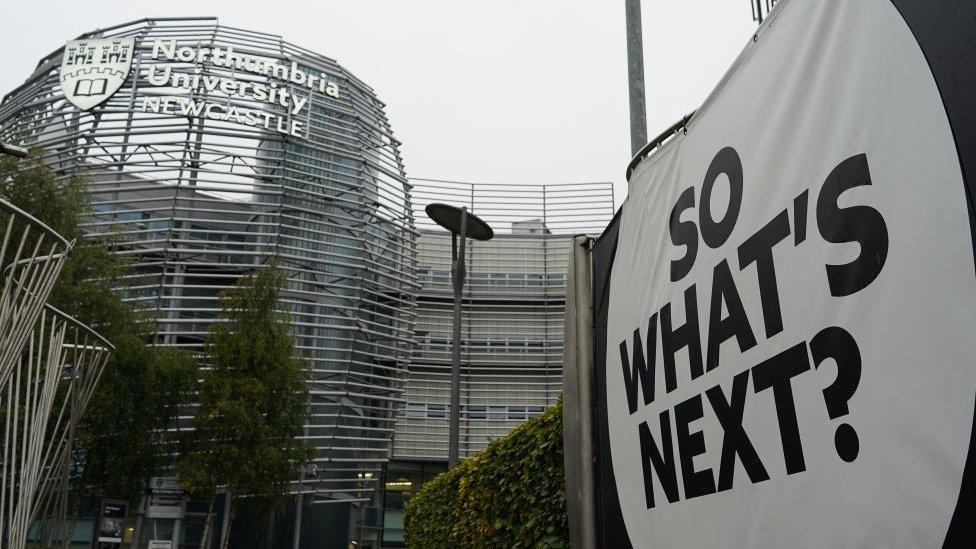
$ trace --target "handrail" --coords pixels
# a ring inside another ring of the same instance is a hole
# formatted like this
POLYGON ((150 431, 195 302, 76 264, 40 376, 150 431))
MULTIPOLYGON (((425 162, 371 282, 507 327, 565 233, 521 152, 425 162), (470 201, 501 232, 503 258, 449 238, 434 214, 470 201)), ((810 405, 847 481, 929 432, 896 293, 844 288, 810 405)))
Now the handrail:
POLYGON ((694 115, 696 111, 693 110, 679 120, 670 127, 665 130, 639 150, 628 165, 626 172, 626 178, 628 181, 638 165, 655 149, 660 146, 663 142, 683 128, 685 128, 688 122, 694 115))

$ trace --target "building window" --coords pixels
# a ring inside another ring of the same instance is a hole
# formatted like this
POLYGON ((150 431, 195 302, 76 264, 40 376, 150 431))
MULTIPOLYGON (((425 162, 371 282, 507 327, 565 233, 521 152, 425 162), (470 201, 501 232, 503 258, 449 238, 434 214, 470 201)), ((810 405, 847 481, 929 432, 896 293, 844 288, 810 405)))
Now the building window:
POLYGON ((408 403, 403 410, 403 416, 410 418, 421 418, 425 417, 426 413, 426 406, 423 404, 408 403))
POLYGON ((507 411, 505 406, 488 406, 488 420, 504 420, 506 417, 506 411, 507 411))
POLYGON ((428 404, 427 417, 429 418, 442 419, 447 417, 447 405, 441 404, 428 404))
POLYGON ((508 409, 508 420, 523 420, 527 419, 526 411, 526 407, 522 406, 510 406, 508 409))
POLYGON ((483 420, 487 418, 487 410, 486 406, 470 406, 469 409, 468 419, 473 420, 483 420))
POLYGON ((547 276, 547 280, 549 284, 556 285, 561 285, 565 283, 565 273, 549 273, 547 276))

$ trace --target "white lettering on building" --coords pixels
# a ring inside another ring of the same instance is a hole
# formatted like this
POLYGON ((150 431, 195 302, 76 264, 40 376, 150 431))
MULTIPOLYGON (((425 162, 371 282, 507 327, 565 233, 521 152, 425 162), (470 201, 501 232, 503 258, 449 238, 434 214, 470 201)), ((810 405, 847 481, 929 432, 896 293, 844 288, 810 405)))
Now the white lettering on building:
POLYGON ((297 118, 306 107, 313 92, 317 91, 334 98, 339 98, 339 86, 325 73, 313 74, 293 61, 287 66, 274 60, 236 52, 233 47, 200 47, 178 46, 175 40, 154 40, 150 57, 155 60, 196 64, 193 68, 180 69, 171 64, 149 64, 145 80, 152 86, 204 91, 209 94, 218 93, 283 108, 281 113, 232 104, 228 101, 195 100, 184 97, 148 97, 142 99, 141 111, 205 118, 221 121, 227 121, 298 137, 307 137, 307 124, 297 118), (245 73, 240 78, 202 73, 205 64, 259 76, 267 79, 253 80, 245 73), (306 87, 308 93, 300 93, 306 87))

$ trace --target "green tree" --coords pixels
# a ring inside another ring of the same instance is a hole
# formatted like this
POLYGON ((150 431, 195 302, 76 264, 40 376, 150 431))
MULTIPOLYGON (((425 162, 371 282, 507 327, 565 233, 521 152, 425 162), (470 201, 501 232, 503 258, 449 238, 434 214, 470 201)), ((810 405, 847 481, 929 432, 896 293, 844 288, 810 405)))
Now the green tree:
POLYGON ((33 215, 75 244, 49 299, 50 303, 97 330, 115 345, 115 349, 76 434, 76 476, 72 485, 78 495, 136 500, 144 493, 149 477, 172 465, 165 431, 174 423, 180 406, 188 402, 195 388, 198 373, 194 359, 183 351, 147 346, 150 326, 145 314, 121 300, 119 284, 126 267, 124 259, 110 250, 111 242, 84 236, 79 222, 89 214, 89 202, 84 175, 77 172, 61 179, 45 165, 39 151, 32 151, 31 157, 20 164, 7 156, 0 160, 0 196, 33 215))
MULTIPOLYGON (((212 500, 219 486, 224 486, 232 498, 229 524, 233 524, 238 497, 246 496, 259 517, 265 517, 270 510, 281 505, 287 495, 288 482, 297 476, 298 469, 311 456, 310 447, 299 439, 307 416, 307 392, 304 381, 303 361, 295 356, 295 346, 287 317, 275 310, 285 279, 274 265, 259 269, 253 276, 241 279, 236 286, 222 293, 219 302, 227 322, 212 324, 206 350, 211 369, 204 374, 191 449, 177 465, 182 483, 195 497, 212 500)), ((205 530, 209 532, 209 518, 205 530)))
POLYGON ((115 355, 100 383, 98 395, 91 403, 78 434, 81 476, 78 483, 83 493, 94 496, 116 497, 136 502, 145 491, 149 478, 172 467, 176 442, 166 429, 174 424, 181 405, 186 404, 196 385, 198 372, 196 362, 188 353, 179 349, 147 346, 142 335, 127 333, 114 337, 115 355))

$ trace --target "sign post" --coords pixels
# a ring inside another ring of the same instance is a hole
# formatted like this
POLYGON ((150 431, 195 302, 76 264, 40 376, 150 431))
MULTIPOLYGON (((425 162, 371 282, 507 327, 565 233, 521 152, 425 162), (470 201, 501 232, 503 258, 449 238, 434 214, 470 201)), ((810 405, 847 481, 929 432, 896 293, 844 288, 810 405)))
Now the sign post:
POLYGON ((150 519, 183 519, 185 514, 185 493, 177 477, 154 477, 150 479, 146 517, 150 519))
POLYGON ((128 503, 123 501, 111 500, 103 500, 99 514, 98 527, 96 531, 96 547, 102 549, 119 548, 123 540, 123 534, 124 522, 127 516, 128 503))

